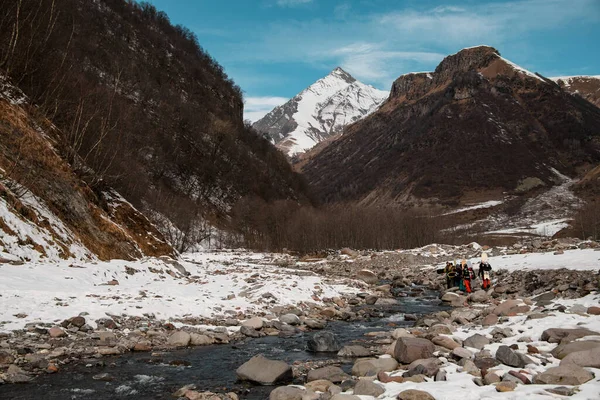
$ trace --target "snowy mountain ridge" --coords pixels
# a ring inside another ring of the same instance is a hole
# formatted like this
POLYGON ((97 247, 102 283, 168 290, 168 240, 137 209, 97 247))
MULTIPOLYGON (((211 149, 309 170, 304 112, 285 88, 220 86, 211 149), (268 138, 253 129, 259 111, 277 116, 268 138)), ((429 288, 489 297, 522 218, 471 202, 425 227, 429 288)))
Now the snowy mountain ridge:
POLYGON ((338 66, 330 74, 314 83, 283 105, 277 107, 253 125, 260 132, 268 134, 277 147, 291 156, 306 151, 322 141, 342 131, 344 127, 367 116, 376 110, 387 98, 389 93, 365 84, 357 80, 338 66))

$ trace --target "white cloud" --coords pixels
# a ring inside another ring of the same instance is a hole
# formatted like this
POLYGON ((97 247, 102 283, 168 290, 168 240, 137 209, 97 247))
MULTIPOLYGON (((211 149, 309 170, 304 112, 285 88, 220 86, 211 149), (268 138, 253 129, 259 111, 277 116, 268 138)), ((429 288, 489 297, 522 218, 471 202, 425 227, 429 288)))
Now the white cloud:
POLYGON ((255 122, 260 119, 268 113, 274 108, 285 103, 290 99, 281 97, 245 97, 244 118, 245 120, 249 120, 255 122))

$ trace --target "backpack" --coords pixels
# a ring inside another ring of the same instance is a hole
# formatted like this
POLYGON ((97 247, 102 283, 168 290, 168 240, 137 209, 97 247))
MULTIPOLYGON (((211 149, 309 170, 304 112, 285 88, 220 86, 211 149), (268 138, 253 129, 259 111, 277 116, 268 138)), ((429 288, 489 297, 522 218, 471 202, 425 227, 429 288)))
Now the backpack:
POLYGON ((471 268, 468 269, 469 275, 471 280, 474 280, 475 278, 475 274, 473 269, 471 268))
POLYGON ((483 271, 487 271, 487 272, 491 271, 491 265, 488 263, 483 263, 481 267, 483 271))

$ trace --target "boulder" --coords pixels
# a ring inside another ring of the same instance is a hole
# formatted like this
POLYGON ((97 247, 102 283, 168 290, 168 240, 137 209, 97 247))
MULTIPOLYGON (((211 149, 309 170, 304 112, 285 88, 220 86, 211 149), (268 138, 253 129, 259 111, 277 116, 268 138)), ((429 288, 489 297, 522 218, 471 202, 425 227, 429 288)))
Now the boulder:
POLYGON ((262 318, 258 317, 255 317, 242 322, 242 326, 249 327, 253 329, 259 330, 263 328, 264 324, 264 322, 262 318))
POLYGON ((472 359, 474 356, 472 352, 462 347, 458 347, 454 349, 453 349, 451 353, 454 358, 459 359, 472 359))
POLYGON ((574 364, 568 364, 564 365, 561 365, 557 367, 550 368, 542 373, 537 375, 534 380, 534 384, 557 384, 574 386, 588 382, 594 378, 594 374, 574 364))
POLYGON ((394 356, 398 362, 405 364, 409 364, 416 360, 421 359, 431 358, 435 349, 434 344, 428 340, 420 338, 412 338, 402 337, 397 340, 395 349, 394 350, 394 356))
POLYGON ((486 316, 485 316, 482 321, 482 326, 487 327, 496 325, 498 322, 498 316, 495 314, 490 314, 486 316))
POLYGON ((172 346, 179 347, 185 347, 189 345, 191 340, 191 336, 189 333, 182 331, 177 331, 170 335, 167 341, 168 344, 172 346))
POLYGON ((242 325, 240 329, 240 333, 248 337, 257 338, 262 336, 260 332, 253 328, 249 326, 242 325))
POLYGON ((310 352, 338 352, 342 347, 338 340, 336 335, 332 332, 328 331, 322 331, 315 334, 310 337, 307 343, 307 350, 310 352))
POLYGON ((367 357, 371 356, 371 354, 370 350, 362 346, 358 345, 353 345, 349 346, 345 346, 336 354, 340 357, 367 357))
POLYGON ((438 335, 450 335, 453 333, 454 329, 451 327, 447 325, 443 324, 435 324, 429 328, 428 333, 438 335))
POLYGON ((378 283, 379 280, 376 274, 369 270, 365 269, 360 271, 356 274, 356 278, 363 281, 368 284, 374 284, 378 283))
POLYGON ((453 307, 461 307, 465 305, 466 297, 451 292, 447 292, 442 296, 441 300, 446 303, 453 307))
POLYGON ((474 334, 468 338, 463 341, 463 346, 468 347, 475 348, 479 350, 483 349, 486 345, 490 344, 490 340, 486 337, 482 335, 478 334, 474 334))
POLYGON ((505 301, 499 305, 493 310, 493 314, 497 315, 498 316, 504 316, 508 314, 509 314, 511 309, 517 307, 521 302, 520 300, 516 300, 510 299, 505 301))
POLYGON ((516 382, 518 383, 527 384, 531 384, 531 382, 529 378, 525 375, 519 372, 512 370, 507 374, 518 379, 521 382, 516 382))
POLYGON ((293 374, 291 366, 282 361, 269 360, 261 355, 258 355, 253 357, 248 361, 239 367, 236 371, 238 379, 244 381, 249 381, 264 385, 271 385, 280 382, 285 382, 293 380, 293 374))
POLYGON ((409 331, 403 328, 398 328, 393 331, 392 332, 392 338, 396 340, 397 339, 401 337, 415 337, 409 331))
POLYGON ((561 360, 560 365, 574 364, 578 366, 583 367, 600 368, 600 347, 596 347, 591 349, 582 351, 574 352, 567 355, 561 360))
POLYGON ((566 329, 560 328, 551 328, 544 331, 541 336, 541 341, 546 341, 550 343, 570 342, 583 337, 587 336, 600 335, 600 333, 596 332, 583 328, 566 329))
POLYGON ((297 387, 287 386, 282 386, 275 389, 271 392, 269 396, 269 400, 303 400, 303 395, 307 392, 303 389, 297 387))
POLYGON ((412 376, 420 374, 430 377, 434 376, 438 373, 440 366, 444 363, 439 359, 434 357, 434 358, 416 360, 406 367, 407 371, 411 373, 407 376, 412 376))
POLYGON ((206 335, 194 333, 190 333, 190 339, 191 337, 190 344, 193 346, 202 346, 209 345, 214 343, 214 340, 210 337, 206 335))
POLYGON ((515 390, 518 384, 512 381, 503 381, 496 384, 496 391, 499 392, 510 392, 515 390))
POLYGON ((392 298, 378 298, 375 303, 375 305, 380 306, 392 306, 398 304, 397 300, 392 298))
POLYGON ((384 393, 385 393, 385 389, 381 385, 377 384, 370 380, 366 379, 359 379, 354 388, 354 395, 361 395, 377 397, 384 393))
POLYGON ((330 400, 361 400, 361 398, 357 396, 348 394, 337 394, 333 396, 330 400))
POLYGON ((307 377, 307 381, 310 382, 320 380, 326 380, 335 383, 340 383, 346 380, 350 379, 350 376, 344 372, 341 368, 334 366, 327 366, 321 368, 309 371, 307 377))
POLYGON ((432 341, 435 345, 443 347, 449 350, 452 350, 456 348, 461 347, 460 344, 459 344, 452 339, 446 336, 437 336, 432 339, 432 341))
POLYGON ((65 337, 68 335, 67 334, 64 330, 59 327, 53 327, 47 330, 48 334, 53 338, 58 338, 65 337))
POLYGON ((399 393, 397 397, 398 400, 435 400, 435 398, 427 392, 422 391, 413 389, 409 389, 411 390, 406 390, 399 393))
POLYGON ((483 379, 483 382, 487 385, 489 385, 500 382, 502 380, 501 379, 497 374, 493 372, 488 372, 483 379))
POLYGON ((498 348, 496 355, 496 359, 502 363, 506 365, 511 366, 517 368, 524 368, 528 364, 533 363, 533 361, 526 356, 517 352, 513 350, 507 346, 503 345, 498 348))
POLYGON ((594 306, 587 308, 587 313, 591 315, 600 315, 600 307, 594 306))
POLYGON ((70 325, 74 326, 78 328, 79 328, 83 327, 86 323, 86 321, 84 317, 82 316, 78 316, 74 317, 69 320, 70 325))
POLYGON ((490 297, 485 290, 478 290, 468 296, 468 300, 474 303, 485 303, 489 301, 490 297))
POLYGON ((334 385, 331 381, 323 379, 318 379, 320 380, 315 380, 307 382, 304 386, 308 389, 309 389, 316 392, 326 392, 328 391, 330 387, 334 385))
POLYGON ((320 330, 325 328, 327 323, 327 322, 323 320, 309 319, 305 319, 305 324, 308 328, 316 330, 320 330))
POLYGON ((10 353, 4 351, 0 351, 0 365, 8 365, 13 363, 15 359, 10 353))
POLYGON ((497 366, 501 363, 494 358, 488 357, 477 357, 474 359, 474 363, 480 370, 485 371, 497 366))
POLYGON ((365 298, 365 303, 368 305, 375 305, 378 299, 378 296, 372 295, 365 298))
POLYGON ((286 314, 281 316, 280 315, 279 320, 283 323, 285 323, 293 326, 298 325, 301 323, 300 319, 297 315, 293 314, 286 314))
POLYGON ((352 374, 359 377, 368 376, 373 376, 377 375, 380 371, 389 372, 394 371, 398 368, 398 363, 395 359, 391 358, 382 358, 376 359, 360 359, 356 361, 352 369, 352 374))
POLYGON ((559 359, 563 359, 569 354, 578 352, 591 350, 595 348, 600 347, 600 341, 575 341, 572 342, 560 344, 551 351, 551 354, 555 357, 559 359))

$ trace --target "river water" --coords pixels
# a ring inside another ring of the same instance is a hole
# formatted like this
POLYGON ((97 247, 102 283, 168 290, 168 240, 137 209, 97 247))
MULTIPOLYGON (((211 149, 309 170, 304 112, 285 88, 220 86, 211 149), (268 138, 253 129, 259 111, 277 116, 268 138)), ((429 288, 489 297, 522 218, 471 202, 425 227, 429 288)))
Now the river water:
MULTIPOLYGON (((152 356, 148 353, 132 353, 116 358, 103 358, 96 366, 76 365, 63 367, 58 374, 41 376, 31 383, 20 385, 0 385, 0 400, 17 400, 120 399, 174 399, 170 394, 185 385, 194 383, 199 391, 227 392, 236 391, 241 399, 266 400, 273 387, 265 387, 236 382, 235 370, 254 355, 262 354, 271 359, 283 360, 291 364, 296 361, 328 360, 336 358, 335 354, 325 353, 317 354, 305 352, 307 338, 312 333, 305 333, 289 338, 267 337, 224 345, 200 347, 167 352, 159 356, 152 356), (109 374, 113 380, 107 381, 94 380, 93 376, 103 373, 109 374)), ((366 320, 351 322, 334 321, 329 323, 326 329, 335 333, 343 344, 359 343, 366 340, 365 333, 409 326, 413 323, 404 321, 404 313, 420 315, 445 309, 440 303, 436 292, 424 291, 417 297, 399 297, 397 306, 370 307, 372 317, 366 320)), ((341 360, 343 369, 350 371, 353 360, 341 360)))

